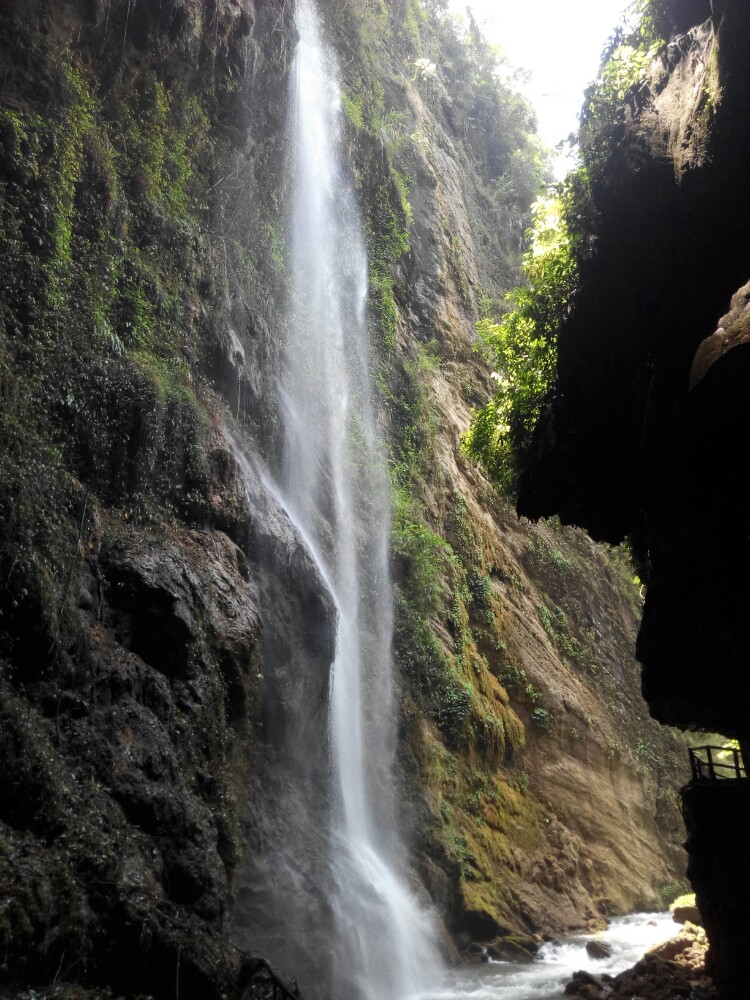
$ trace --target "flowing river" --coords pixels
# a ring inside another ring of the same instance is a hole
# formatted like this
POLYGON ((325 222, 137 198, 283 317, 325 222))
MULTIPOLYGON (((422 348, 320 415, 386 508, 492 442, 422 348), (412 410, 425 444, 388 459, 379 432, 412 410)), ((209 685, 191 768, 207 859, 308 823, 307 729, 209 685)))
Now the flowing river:
POLYGON ((561 1000, 565 997, 564 986, 576 971, 583 969, 595 975, 606 973, 615 975, 634 965, 647 950, 675 936, 679 929, 669 913, 637 914, 612 920, 608 930, 595 934, 583 934, 570 937, 559 943, 545 944, 536 962, 525 964, 510 962, 492 962, 462 967, 447 974, 440 988, 419 995, 419 1000, 561 1000), (611 947, 611 957, 604 959, 592 959, 586 951, 586 943, 593 940, 600 941, 611 947))

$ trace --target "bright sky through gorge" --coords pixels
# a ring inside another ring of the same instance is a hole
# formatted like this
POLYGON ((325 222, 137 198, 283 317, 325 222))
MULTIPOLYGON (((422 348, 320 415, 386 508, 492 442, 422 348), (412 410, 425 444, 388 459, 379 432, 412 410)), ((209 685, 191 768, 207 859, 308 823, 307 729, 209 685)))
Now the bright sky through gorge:
POLYGON ((452 0, 452 7, 459 12, 470 6, 488 39, 500 45, 513 66, 530 71, 531 79, 524 89, 537 110, 540 135, 548 145, 554 146, 575 130, 585 87, 596 76, 601 52, 627 4, 627 0, 452 0))

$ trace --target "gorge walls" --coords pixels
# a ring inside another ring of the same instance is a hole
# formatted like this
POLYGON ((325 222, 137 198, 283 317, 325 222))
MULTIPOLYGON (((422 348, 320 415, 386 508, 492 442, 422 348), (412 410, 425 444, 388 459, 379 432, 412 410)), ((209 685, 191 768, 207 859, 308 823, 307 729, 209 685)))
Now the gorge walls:
MULTIPOLYGON (((288 109, 297 34, 291 2, 43 2, 2 7, 1 239, 5 264, 0 322, 0 509, 0 700, 2 933, 8 980, 41 988, 57 980, 156 996, 217 996, 238 986, 242 951, 263 950, 312 997, 329 986, 334 894, 322 874, 329 852, 328 695, 336 648, 336 603, 303 526, 284 503, 285 401, 282 391, 295 278, 288 109), (296 898, 293 913, 277 888, 285 866, 296 898)), ((389 561, 394 580, 392 825, 398 830, 400 878, 445 927, 442 951, 512 932, 556 934, 638 906, 656 906, 681 880, 684 864, 675 789, 683 779, 681 739, 648 720, 631 651, 641 602, 624 557, 553 521, 537 526, 521 520, 460 452, 460 436, 493 380, 476 347, 475 325, 517 280, 529 207, 541 176, 528 107, 492 76, 493 58, 472 27, 463 35, 437 4, 366 2, 315 6, 341 67, 342 174, 351 186, 364 236, 360 321, 372 345, 364 359, 375 384, 371 406, 388 469, 389 561)), ((336 546, 324 527, 317 543, 336 561, 336 546)), ((369 447, 364 422, 345 446, 369 447)))
MULTIPOLYGON (((212 218, 223 206, 212 190, 245 140, 239 84, 265 62, 265 86, 284 58, 284 39, 273 33, 283 13, 268 3, 257 13, 251 4, 21 4, 3 6, 2 217, 3 272, 1 433, 3 770, 2 865, 5 976, 42 987, 58 980, 113 985, 120 992, 214 996, 231 987, 240 962, 225 944, 229 881, 241 852, 236 797, 246 799, 260 695, 261 623, 245 548, 250 514, 222 425, 223 405, 209 383, 232 345, 225 251, 212 218), (252 30, 280 41, 258 53, 252 30)), ((325 631, 326 601, 304 592, 305 553, 286 593, 320 606, 321 633, 325 631)), ((293 558, 301 545, 277 532, 293 558)))
MULTIPOLYGON (((729 1, 707 5, 663 5, 676 14, 695 15, 670 26, 681 33, 669 36, 612 114, 600 146, 584 154, 591 186, 582 229, 592 251, 581 262, 580 285, 569 320, 560 332, 557 380, 539 425, 518 508, 530 516, 554 513, 612 542, 629 534, 647 590, 637 653, 643 667, 643 691, 653 716, 664 724, 735 737, 747 753, 748 702, 747 629, 748 483, 743 461, 748 262, 744 236, 749 208, 744 190, 750 156, 745 127, 750 109, 750 70, 746 44, 750 27, 748 5, 729 1)), ((728 997, 744 990, 744 960, 734 931, 748 879, 745 861, 725 865, 715 832, 733 842, 743 841, 747 791, 744 780, 731 789, 688 787, 684 793, 691 875, 711 943, 712 973, 728 997)))

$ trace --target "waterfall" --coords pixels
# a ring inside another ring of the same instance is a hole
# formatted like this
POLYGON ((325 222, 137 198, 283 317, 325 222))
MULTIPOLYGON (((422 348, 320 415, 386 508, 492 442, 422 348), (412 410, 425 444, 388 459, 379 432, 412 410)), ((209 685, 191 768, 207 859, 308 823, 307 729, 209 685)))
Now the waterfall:
POLYGON ((334 916, 333 997, 355 996, 364 1000, 397 1000, 420 991, 439 969, 432 919, 407 885, 398 837, 393 775, 395 732, 391 673, 393 598, 389 567, 390 490, 372 395, 366 309, 368 262, 355 194, 341 155, 341 88, 334 56, 324 43, 314 0, 299 0, 295 14, 299 38, 295 56, 291 128, 293 151, 293 201, 288 238, 291 287, 290 330, 281 392, 285 455, 278 489, 288 514, 306 542, 332 594, 338 617, 335 660, 330 682, 329 731, 332 771, 330 848, 331 904, 334 916))

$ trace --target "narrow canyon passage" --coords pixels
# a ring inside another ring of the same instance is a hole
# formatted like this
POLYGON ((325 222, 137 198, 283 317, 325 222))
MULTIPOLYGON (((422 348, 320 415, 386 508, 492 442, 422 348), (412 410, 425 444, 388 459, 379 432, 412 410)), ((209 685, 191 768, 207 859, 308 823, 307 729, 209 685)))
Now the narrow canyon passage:
POLYGON ((705 925, 670 957, 658 950, 647 962, 695 1000, 742 995, 747 806, 748 504, 743 460, 750 303, 742 191, 750 168, 750 7, 741 0, 637 0, 592 63, 566 179, 545 144, 525 80, 499 50, 531 11, 531 55, 566 66, 601 21, 556 4, 461 14, 450 0, 8 0, 0 6, 0 901, 0 993, 43 1000, 102 1000, 103 994, 159 1000, 265 1000, 268 992, 324 1000, 558 1000, 569 979, 585 1000, 607 996, 614 971, 670 926, 665 909, 694 886, 698 899, 680 906, 705 925))

